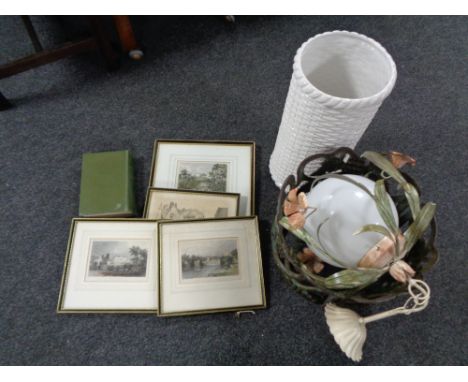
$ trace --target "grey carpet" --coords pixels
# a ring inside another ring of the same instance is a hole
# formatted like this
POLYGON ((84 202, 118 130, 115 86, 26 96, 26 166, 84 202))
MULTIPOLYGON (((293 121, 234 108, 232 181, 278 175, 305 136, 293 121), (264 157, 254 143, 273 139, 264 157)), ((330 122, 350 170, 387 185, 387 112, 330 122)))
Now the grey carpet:
MULTIPOLYGON (((440 263, 426 277, 434 293, 428 309, 409 318, 402 316, 371 324, 362 365, 466 364, 468 359, 467 342, 466 228, 467 212, 467 57, 468 18, 456 17, 239 17, 233 26, 216 17, 185 17, 163 18, 135 17, 137 35, 147 48, 143 62, 124 61, 120 70, 107 74, 93 54, 71 58, 0 81, 0 89, 17 107, 0 114, 0 364, 52 365, 115 364, 162 365, 264 364, 347 365, 352 364, 338 349, 327 329, 321 308, 306 301, 284 282, 271 257, 270 228, 278 191, 268 173, 268 161, 274 145, 291 74, 292 60, 296 49, 310 36, 327 30, 344 29, 363 33, 380 41, 394 57, 399 71, 396 85, 357 147, 358 152, 365 149, 402 151, 417 157, 418 165, 410 171, 423 188, 423 199, 438 202, 440 263), (233 313, 177 318, 129 315, 56 315, 55 311, 70 221, 78 212, 81 154, 88 151, 131 149, 136 160, 137 203, 141 212, 149 175, 153 139, 161 138, 252 140, 257 141, 257 212, 261 221, 261 235, 269 307, 255 316, 235 319, 233 313)), ((22 55, 30 49, 17 18, 0 16, 0 63, 22 55)), ((55 18, 32 18, 48 44, 61 41, 55 18)), ((370 309, 376 311, 398 305, 401 300, 370 309)))

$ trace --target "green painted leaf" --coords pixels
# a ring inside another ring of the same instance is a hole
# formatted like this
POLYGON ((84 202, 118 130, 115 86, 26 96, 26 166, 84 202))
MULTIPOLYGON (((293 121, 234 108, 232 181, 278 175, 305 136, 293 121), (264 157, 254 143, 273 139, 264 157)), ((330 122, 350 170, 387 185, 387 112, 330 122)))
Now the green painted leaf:
POLYGON ((306 231, 302 228, 298 229, 293 228, 289 223, 287 217, 283 216, 279 221, 279 224, 285 228, 290 232, 301 240, 305 242, 316 254, 320 254, 323 257, 328 258, 345 268, 344 264, 325 251, 323 247, 306 231))
POLYGON ((405 179, 399 171, 398 169, 393 166, 393 165, 386 157, 379 153, 371 151, 367 151, 362 154, 362 157, 366 158, 376 166, 385 172, 394 179, 400 184, 406 183, 405 179))
POLYGON ((369 232, 376 232, 388 237, 392 240, 393 240, 394 236, 387 228, 381 225, 375 224, 368 224, 370 225, 365 225, 358 230, 352 235, 358 235, 362 233, 369 232))
MULTIPOLYGON (((311 291, 318 292, 318 293, 322 292, 322 289, 315 286, 309 285, 305 285, 294 279, 290 279, 291 283, 301 292, 301 291, 305 291, 309 292, 311 291)), ((323 285, 318 285, 321 287, 323 287, 323 285)))
POLYGON ((303 241, 307 244, 311 243, 315 244, 315 240, 303 229, 297 229, 292 227, 287 218, 285 216, 281 218, 279 222, 281 226, 282 226, 297 237, 303 241))
POLYGON ((391 207, 390 201, 390 197, 386 191, 385 187, 385 183, 383 179, 379 179, 381 180, 376 181, 374 190, 375 196, 375 200, 377 208, 383 220, 386 225, 394 235, 398 235, 398 226, 394 217, 391 207))
POLYGON ((413 223, 412 223, 404 234, 405 238, 405 242, 404 251, 405 253, 409 252, 416 242, 421 238, 428 227, 435 214, 436 208, 436 204, 430 202, 425 204, 416 217, 413 223))
POLYGON ((419 213, 420 211, 420 200, 419 195, 415 187, 411 184, 407 182, 402 185, 403 189, 409 205, 412 215, 412 216, 414 220, 419 213))
POLYGON ((391 162, 386 157, 379 153, 371 151, 367 151, 362 154, 362 156, 370 161, 379 168, 390 176, 397 181, 397 182, 403 189, 412 213, 413 219, 418 215, 420 208, 419 194, 414 186, 408 182, 406 180, 397 168, 395 168, 391 162))
POLYGON ((322 287, 326 287, 325 284, 325 278, 314 273, 309 270, 305 264, 302 264, 301 268, 305 275, 314 280, 314 282, 322 287))
POLYGON ((358 269, 347 269, 333 274, 325 279, 325 286, 330 289, 349 289, 367 286, 376 281, 380 276, 386 272, 386 269, 366 268, 360 268, 358 269))

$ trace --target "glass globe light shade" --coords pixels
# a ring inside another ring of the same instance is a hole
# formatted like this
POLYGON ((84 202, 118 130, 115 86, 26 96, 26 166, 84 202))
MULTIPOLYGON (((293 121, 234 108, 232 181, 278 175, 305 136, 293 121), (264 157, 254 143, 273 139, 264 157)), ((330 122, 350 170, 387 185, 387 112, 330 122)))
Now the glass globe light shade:
MULTIPOLYGON (((382 219, 378 211, 374 200, 363 190, 357 186, 345 180, 333 178, 329 178, 317 184, 307 195, 308 205, 318 209, 307 217, 304 228, 315 240, 321 244, 324 250, 335 259, 330 258, 318 248, 310 247, 313 252, 325 262, 338 267, 355 268, 368 251, 378 243, 384 236, 376 232, 365 232, 358 235, 352 235, 365 225, 372 224, 377 224, 388 228, 382 219)), ((362 176, 356 175, 344 175, 360 183, 374 195, 375 182, 362 176)), ((398 225, 398 216, 396 208, 393 202, 389 196, 390 205, 395 219, 398 225)))

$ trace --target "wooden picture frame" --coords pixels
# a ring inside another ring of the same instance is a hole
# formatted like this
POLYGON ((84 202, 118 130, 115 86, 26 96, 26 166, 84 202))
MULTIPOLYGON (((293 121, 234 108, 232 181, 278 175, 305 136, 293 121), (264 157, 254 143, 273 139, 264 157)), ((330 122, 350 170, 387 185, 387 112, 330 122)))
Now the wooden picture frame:
POLYGON ((146 200, 143 217, 148 219, 169 220, 201 219, 208 218, 233 217, 238 216, 239 210, 240 193, 222 193, 161 188, 152 187, 147 190, 146 200))
POLYGON ((255 210, 255 143, 246 141, 198 141, 176 140, 156 140, 154 145, 149 187, 154 187, 202 191, 240 193, 240 204, 239 215, 244 216, 253 215, 255 210))
POLYGON ((159 259, 158 316, 176 316, 259 309, 266 307, 266 302, 257 216, 231 218, 177 221, 161 221, 158 225, 159 259))
POLYGON ((106 218, 74 218, 71 225, 56 313, 157 313, 157 292, 158 254, 157 231, 157 221, 144 219, 106 218))

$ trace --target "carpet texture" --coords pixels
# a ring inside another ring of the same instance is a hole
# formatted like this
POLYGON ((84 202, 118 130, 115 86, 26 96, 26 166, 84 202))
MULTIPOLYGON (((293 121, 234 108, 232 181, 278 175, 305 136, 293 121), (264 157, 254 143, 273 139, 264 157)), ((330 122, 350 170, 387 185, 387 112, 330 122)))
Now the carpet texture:
MULTIPOLYGON (((124 59, 119 70, 108 74, 94 54, 70 58, 0 81, 0 91, 17 106, 0 114, 0 363, 6 365, 230 365, 352 365, 337 347, 326 325, 321 307, 311 304, 291 289, 282 278, 271 258, 270 229, 278 192, 269 175, 268 161, 273 149, 292 70, 294 52, 308 38, 320 32, 338 29, 353 30, 374 38, 385 46, 397 63, 398 79, 392 95, 386 100, 357 147, 358 152, 368 149, 380 151, 397 150, 413 155, 419 163, 410 171, 423 190, 423 200, 437 202, 439 262, 426 278, 433 291, 429 308, 410 317, 402 316, 370 324, 362 365, 431 365, 466 364, 468 359, 466 261, 468 132, 467 128, 468 74, 466 55, 468 28, 467 17, 239 17, 233 26, 219 17, 135 17, 135 30, 147 53, 141 63, 124 59), (232 313, 168 319, 139 315, 59 315, 55 313, 70 221, 78 212, 81 157, 83 152, 130 149, 135 157, 137 205, 142 212, 149 173, 154 138, 249 140, 257 141, 257 211, 261 224, 261 238, 269 308, 237 320, 232 313)), ((18 17, 0 17, 0 64, 31 51, 18 17)), ((63 40, 62 28, 54 17, 32 17, 46 46, 63 40)), ((376 312, 399 305, 405 298, 381 306, 361 308, 360 313, 376 312)))

